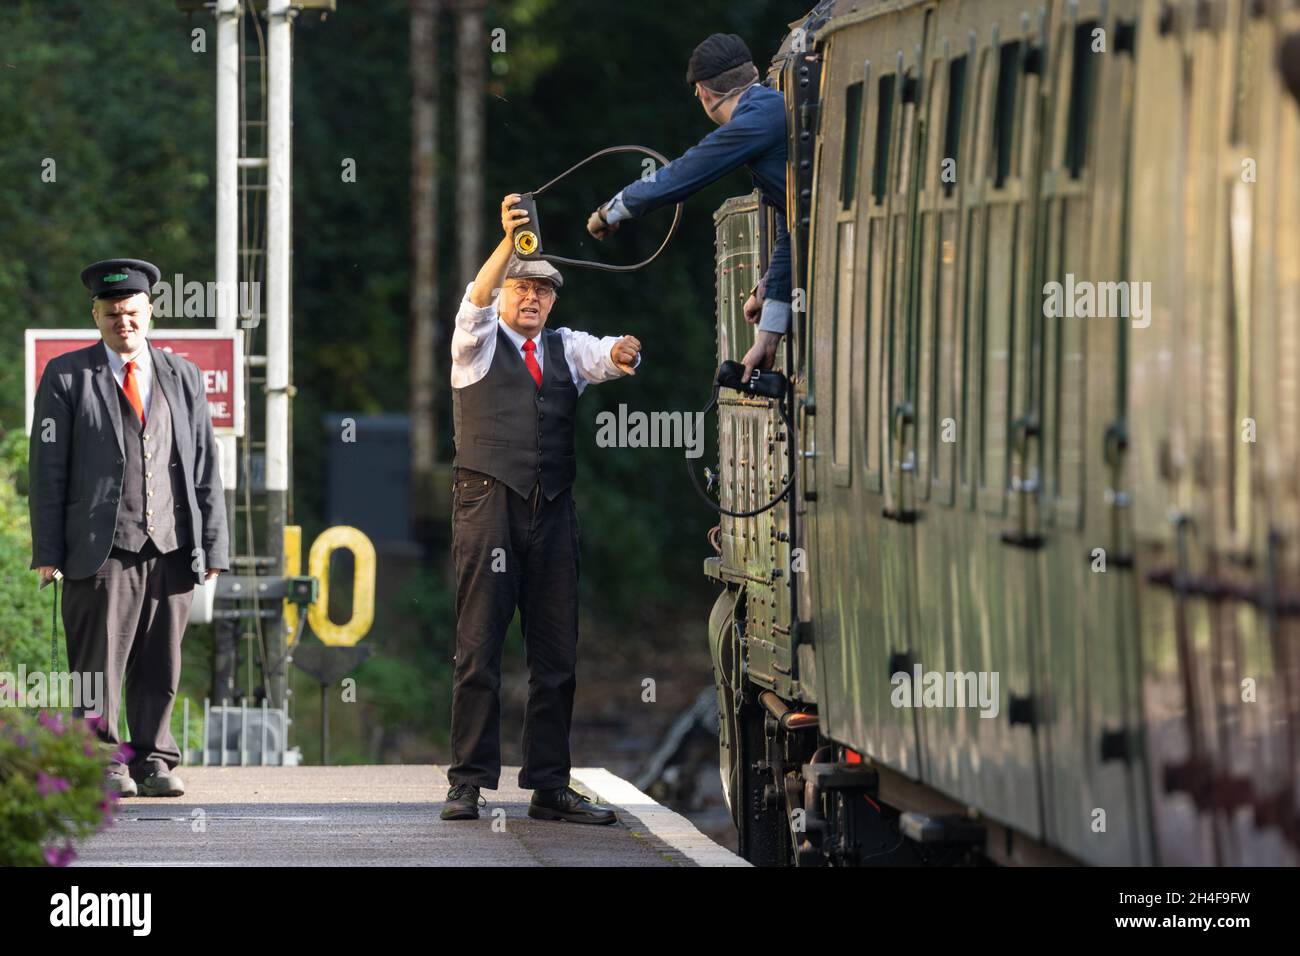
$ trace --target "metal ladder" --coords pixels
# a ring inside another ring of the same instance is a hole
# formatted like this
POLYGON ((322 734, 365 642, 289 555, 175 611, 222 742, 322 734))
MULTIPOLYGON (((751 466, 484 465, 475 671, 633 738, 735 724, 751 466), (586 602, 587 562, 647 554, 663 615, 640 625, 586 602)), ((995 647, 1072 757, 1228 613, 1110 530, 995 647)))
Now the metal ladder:
MULTIPOLYGON (((271 529, 265 490, 265 409, 266 363, 265 295, 240 295, 238 323, 244 335, 245 436, 238 440, 237 461, 238 481, 232 504, 231 569, 233 575, 280 577, 282 573, 278 527, 271 529)), ((239 209, 239 289, 265 289, 267 175, 267 135, 266 32, 253 5, 247 5, 241 18, 239 34, 240 92, 238 205, 239 209)), ((258 600, 254 589, 244 598, 225 597, 214 615, 218 622, 213 671, 212 699, 264 701, 270 676, 265 671, 287 673, 281 599, 258 600), (241 658, 245 666, 243 680, 238 670, 241 658), (255 663, 261 680, 252 675, 255 663)), ((286 702, 275 698, 274 705, 282 708, 286 702)))

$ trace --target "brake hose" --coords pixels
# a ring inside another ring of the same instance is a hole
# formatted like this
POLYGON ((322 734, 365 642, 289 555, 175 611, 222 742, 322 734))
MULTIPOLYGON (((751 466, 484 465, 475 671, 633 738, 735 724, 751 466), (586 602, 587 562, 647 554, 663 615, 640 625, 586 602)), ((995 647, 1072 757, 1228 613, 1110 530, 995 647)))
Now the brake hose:
MULTIPOLYGON (((786 379, 780 372, 755 369, 746 383, 739 380, 744 368, 739 362, 726 361, 719 367, 711 398, 700 414, 705 416, 716 407, 721 387, 725 386, 749 394, 775 399, 778 412, 787 429, 786 433, 792 441, 794 430, 785 407, 786 379)), ((688 457, 686 463, 687 471, 698 494, 710 508, 724 515, 736 518, 753 517, 770 509, 789 495, 793 485, 794 475, 793 470, 777 495, 761 507, 746 511, 730 511, 711 498, 700 485, 698 477, 688 457)))

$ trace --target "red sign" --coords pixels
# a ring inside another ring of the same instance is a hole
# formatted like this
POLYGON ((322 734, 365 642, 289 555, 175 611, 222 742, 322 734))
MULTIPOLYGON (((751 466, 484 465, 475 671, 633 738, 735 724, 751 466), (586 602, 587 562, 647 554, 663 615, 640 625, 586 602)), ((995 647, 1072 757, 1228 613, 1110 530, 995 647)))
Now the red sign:
MULTIPOLYGON (((237 332, 227 333, 205 330, 169 330, 149 335, 148 340, 153 346, 176 354, 196 364, 202 373, 214 430, 218 434, 244 434, 242 335, 237 332)), ((97 330, 30 330, 26 332, 26 418, 28 434, 31 428, 36 390, 48 361, 60 355, 102 340, 97 330)))

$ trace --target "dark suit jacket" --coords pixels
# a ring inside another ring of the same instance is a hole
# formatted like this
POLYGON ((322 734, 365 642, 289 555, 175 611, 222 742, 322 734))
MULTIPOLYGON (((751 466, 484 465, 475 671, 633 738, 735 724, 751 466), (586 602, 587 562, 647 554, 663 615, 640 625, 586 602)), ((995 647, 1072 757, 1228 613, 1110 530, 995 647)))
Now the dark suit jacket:
MULTIPOLYGON (((55 357, 45 368, 36 395, 29 456, 29 508, 33 542, 32 569, 51 564, 72 580, 92 576, 103 566, 111 550, 122 492, 124 461, 123 427, 116 383, 102 340, 91 346, 55 357)), ((202 584, 207 568, 229 570, 227 518, 213 431, 200 368, 186 359, 149 345, 154 369, 154 385, 170 405, 174 446, 184 473, 192 539, 203 552, 202 566, 196 573, 196 583, 202 584)))

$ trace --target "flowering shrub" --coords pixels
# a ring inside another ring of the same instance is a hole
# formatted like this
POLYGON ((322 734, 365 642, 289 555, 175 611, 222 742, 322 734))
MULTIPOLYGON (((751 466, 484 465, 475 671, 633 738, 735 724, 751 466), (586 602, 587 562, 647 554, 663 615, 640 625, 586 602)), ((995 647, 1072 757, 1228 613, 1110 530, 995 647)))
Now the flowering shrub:
MULTIPOLYGON (((103 751, 93 731, 93 720, 72 719, 66 712, 22 709, 0 705, 0 866, 43 865, 65 866, 75 858, 74 842, 110 826, 116 806, 116 794, 105 789, 103 751)), ((11 689, 0 685, 0 694, 11 693, 11 689)))

